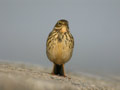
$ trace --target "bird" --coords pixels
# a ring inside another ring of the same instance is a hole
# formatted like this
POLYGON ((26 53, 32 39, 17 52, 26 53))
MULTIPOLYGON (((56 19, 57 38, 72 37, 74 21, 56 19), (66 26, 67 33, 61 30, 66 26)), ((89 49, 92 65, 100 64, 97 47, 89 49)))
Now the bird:
POLYGON ((74 39, 71 33, 70 32, 69 27, 68 23, 69 24, 67 20, 63 19, 59 20, 58 20, 53 29, 49 34, 46 42, 46 53, 48 58, 52 63, 53 61, 53 69, 51 74, 54 75, 62 76, 66 77, 64 69, 64 64, 68 62, 71 58, 73 53, 74 45, 74 39))

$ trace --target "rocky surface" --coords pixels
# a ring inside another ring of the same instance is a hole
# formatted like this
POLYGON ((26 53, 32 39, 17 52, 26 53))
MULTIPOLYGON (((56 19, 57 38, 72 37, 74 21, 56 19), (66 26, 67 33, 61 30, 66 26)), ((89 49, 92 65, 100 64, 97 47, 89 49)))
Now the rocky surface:
POLYGON ((77 75, 70 73, 67 74, 67 77, 62 77, 49 74, 49 69, 44 69, 40 67, 28 65, 22 64, 16 64, 6 63, 0 62, 0 90, 120 90, 120 79, 108 79, 96 77, 85 76, 80 74, 79 76, 77 73, 77 75))

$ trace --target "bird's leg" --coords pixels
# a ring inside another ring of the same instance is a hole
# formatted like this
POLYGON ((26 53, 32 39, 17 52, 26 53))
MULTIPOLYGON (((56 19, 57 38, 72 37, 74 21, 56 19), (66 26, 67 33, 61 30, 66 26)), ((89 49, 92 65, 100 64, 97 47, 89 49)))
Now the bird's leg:
POLYGON ((54 63, 52 74, 53 75, 57 75, 67 77, 65 75, 64 68, 64 64, 60 65, 54 63))
POLYGON ((66 77, 64 68, 64 64, 62 64, 62 74, 65 78, 66 77))

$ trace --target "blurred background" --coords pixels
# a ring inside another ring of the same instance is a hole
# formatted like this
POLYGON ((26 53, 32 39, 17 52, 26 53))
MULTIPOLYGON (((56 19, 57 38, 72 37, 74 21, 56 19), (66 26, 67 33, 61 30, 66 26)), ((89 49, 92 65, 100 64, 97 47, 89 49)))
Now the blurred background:
POLYGON ((61 19, 65 19, 69 21, 69 24, 70 30, 74 37, 75 41, 75 46, 73 56, 69 62, 65 65, 66 71, 75 72, 79 73, 79 72, 92 74, 107 75, 120 75, 120 0, 58 0, 4 0, 0 0, 0 61, 20 62, 40 65, 41 66, 52 68, 52 63, 47 59, 46 54, 46 40, 49 33, 50 33, 54 26, 57 21, 61 19))

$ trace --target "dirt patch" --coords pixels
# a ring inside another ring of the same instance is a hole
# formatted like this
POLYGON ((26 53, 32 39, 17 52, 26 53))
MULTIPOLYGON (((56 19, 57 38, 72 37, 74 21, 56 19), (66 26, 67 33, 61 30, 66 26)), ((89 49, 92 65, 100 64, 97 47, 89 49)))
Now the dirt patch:
POLYGON ((31 66, 23 64, 16 64, 6 63, 0 62, 0 90, 120 90, 120 82, 115 80, 111 80, 102 78, 91 77, 82 75, 74 75, 69 73, 69 74, 66 75, 69 77, 65 77, 55 76, 48 73, 49 71, 49 69, 45 69, 40 67, 35 66, 31 66))

